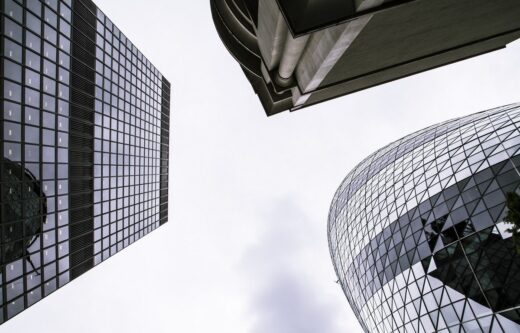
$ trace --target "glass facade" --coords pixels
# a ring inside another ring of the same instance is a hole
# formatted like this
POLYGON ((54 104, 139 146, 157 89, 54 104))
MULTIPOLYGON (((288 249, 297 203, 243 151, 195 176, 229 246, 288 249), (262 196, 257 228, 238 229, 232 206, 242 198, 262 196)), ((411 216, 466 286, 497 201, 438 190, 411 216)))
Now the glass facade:
POLYGON ((510 231, 511 225, 503 220, 507 213, 506 194, 513 192, 520 193, 520 104, 510 105, 452 120, 427 128, 405 137, 379 150, 364 160, 349 173, 335 194, 329 214, 328 231, 330 253, 342 288, 364 330, 370 332, 520 332, 520 255, 516 250, 517 240, 510 231))
POLYGON ((144 56, 90 0, 4 0, 1 6, 1 59, 2 87, 0 184, 1 201, 0 248, 0 323, 7 320, 167 221, 169 113, 170 84, 144 56))

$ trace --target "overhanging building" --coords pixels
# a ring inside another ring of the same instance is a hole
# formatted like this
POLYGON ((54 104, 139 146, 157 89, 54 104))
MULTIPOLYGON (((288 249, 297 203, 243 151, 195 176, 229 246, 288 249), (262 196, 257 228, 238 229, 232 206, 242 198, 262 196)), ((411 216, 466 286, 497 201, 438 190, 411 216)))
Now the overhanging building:
POLYGON ((508 193, 520 193, 520 104, 506 106, 441 123, 409 135, 373 153, 351 171, 336 192, 330 209, 328 227, 329 247, 340 285, 365 332, 476 332, 505 333, 520 332, 520 252, 516 252, 520 242, 509 230, 513 226, 503 220, 510 208, 506 205, 508 193))
POLYGON ((114 24, 89 0, 6 0, 1 2, 1 72, 2 92, 0 163, 0 268, 0 324, 95 266, 166 222, 168 218, 168 159, 170 84, 114 24))
POLYGON ((267 114, 271 115, 286 110, 294 110, 464 59, 499 49, 520 37, 520 3, 516 0, 354 0, 210 0, 213 18, 218 34, 229 51, 239 63, 259 98, 267 114))

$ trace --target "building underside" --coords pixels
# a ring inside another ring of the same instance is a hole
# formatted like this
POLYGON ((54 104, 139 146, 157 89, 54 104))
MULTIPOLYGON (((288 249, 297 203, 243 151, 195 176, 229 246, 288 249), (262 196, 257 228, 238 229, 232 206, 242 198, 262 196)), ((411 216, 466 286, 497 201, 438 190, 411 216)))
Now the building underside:
POLYGON ((354 0, 350 1, 328 0, 316 1, 262 0, 211 0, 212 15, 218 34, 231 54, 239 63, 269 116, 286 110, 295 110, 401 78, 502 48, 520 37, 520 2, 513 0, 488 1, 484 0, 354 0))

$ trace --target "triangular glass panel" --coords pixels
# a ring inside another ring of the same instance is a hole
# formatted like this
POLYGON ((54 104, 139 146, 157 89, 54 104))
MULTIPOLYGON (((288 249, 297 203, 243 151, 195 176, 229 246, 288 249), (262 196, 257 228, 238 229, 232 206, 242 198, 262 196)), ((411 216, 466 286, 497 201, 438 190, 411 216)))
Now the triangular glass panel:
POLYGON ((516 145, 512 147, 511 147, 506 150, 506 152, 508 155, 509 156, 513 156, 517 155, 517 153, 520 147, 520 145, 516 145))
POLYGON ((498 317, 494 317, 492 324, 492 326, 490 332, 507 332, 509 331, 504 331, 501 326, 497 318, 498 317))
POLYGON ((462 328, 460 324, 458 324, 448 327, 448 331, 451 333, 460 333, 462 328))
POLYGON ((441 231, 445 231, 447 229, 451 228, 453 225, 453 220, 452 218, 448 218, 442 227, 441 231))
POLYGON ((501 204, 490 209, 489 212, 493 221, 498 221, 504 210, 505 206, 505 204, 501 204))
POLYGON ((468 302, 476 316, 479 317, 493 313, 492 312, 492 310, 468 298, 468 302))
POLYGON ((491 183, 486 190, 485 193, 489 193, 493 192, 498 189, 500 189, 500 185, 498 183, 496 179, 493 179, 491 183))
POLYGON ((490 332, 491 325, 493 316, 485 316, 487 317, 478 318, 479 323, 481 327, 484 332, 490 332))
MULTIPOLYGON (((505 332, 520 332, 520 324, 511 320, 510 319, 503 316, 504 315, 502 314, 507 315, 507 313, 503 313, 496 315, 495 320, 496 322, 497 318, 505 332)), ((513 312, 516 310, 511 310, 513 311, 509 311, 509 312, 513 312)), ((517 317, 518 319, 518 314, 517 317)))
POLYGON ((494 145, 490 147, 489 147, 484 150, 484 155, 487 157, 491 156, 492 154, 496 149, 499 145, 494 145))
POLYGON ((507 185, 503 185, 501 186, 502 190, 504 193, 513 192, 517 189, 520 183, 520 182, 514 182, 512 183, 507 185))
POLYGON ((459 197, 458 196, 454 196, 456 197, 453 197, 445 201, 446 207, 447 205, 448 210, 452 210, 457 201, 458 201, 459 197))
POLYGON ((483 194, 487 189, 493 180, 489 179, 482 182, 477 185, 479 192, 483 194))
POLYGON ((464 300, 460 300, 460 301, 453 303, 453 306, 458 318, 459 318, 459 321, 462 321, 463 317, 465 301, 464 300))
POLYGON ((439 316, 437 326, 437 330, 441 330, 446 328, 446 326, 447 326, 445 321, 442 315, 440 313, 439 316))
POLYGON ((433 293, 436 300, 436 302, 439 306, 441 303, 443 292, 443 288, 441 288, 434 290, 433 293))
POLYGON ((433 253, 435 253, 443 249, 445 246, 443 242, 441 237, 440 236, 437 240, 436 244, 433 250, 433 253))
POLYGON ((432 290, 441 287, 445 285, 438 279, 432 276, 428 275, 428 281, 432 290))
POLYGON ((481 202, 483 201, 478 199, 471 202, 465 204, 468 212, 468 214, 472 215, 476 207, 479 202, 481 202))
POLYGON ((421 312, 421 299, 420 297, 416 299, 412 302, 416 312, 419 313, 421 312))
POLYGON ((494 234, 500 236, 501 236, 500 232, 497 227, 496 225, 495 225, 492 230, 492 234, 494 234))
POLYGON ((451 303, 451 300, 450 300, 448 295, 446 291, 446 288, 444 288, 443 296, 442 299, 441 306, 445 306, 451 303))
POLYGON ((439 311, 438 310, 434 310, 436 311, 433 311, 429 313, 430 319, 435 327, 436 325, 437 327, 437 323, 439 315, 439 311))
POLYGON ((425 330, 425 332, 434 332, 435 328, 435 323, 432 323, 432 320, 429 315, 423 315, 420 319, 420 321, 423 326, 425 330))
MULTIPOLYGON (((468 177, 470 178, 466 178, 465 185, 461 191, 461 192, 475 186, 476 185, 474 177, 468 177)), ((458 183, 464 182, 464 180, 460 182, 458 183)), ((460 185, 459 188, 460 189, 461 189, 460 185)))
MULTIPOLYGON (((473 177, 468 177, 458 182, 456 185, 458 188, 461 193, 465 187, 466 188, 468 184, 472 178, 473 177)), ((474 180, 473 183, 474 185, 474 180)), ((472 186, 471 184, 470 186, 472 186)))
POLYGON ((463 322, 466 322, 474 319, 475 317, 475 315, 472 310, 467 301, 465 301, 466 304, 463 316, 463 322))
POLYGON ((452 289, 452 288, 447 286, 446 288, 446 292, 447 292, 452 302, 456 302, 457 301, 462 300, 466 297, 465 296, 456 290, 452 289))
POLYGON ((491 166, 491 169, 492 171, 495 175, 499 173, 499 172, 504 166, 507 162, 508 161, 503 161, 491 166))
POLYGON ((509 159, 507 159, 500 163, 502 167, 497 174, 498 175, 503 174, 510 170, 513 170, 514 168, 513 164, 511 163, 509 159))
POLYGON ((464 204, 463 200, 461 196, 458 196, 456 201, 452 207, 451 206, 450 210, 454 210, 464 205, 464 204))
POLYGON ((472 223, 471 224, 471 220, 468 220, 465 228, 463 234, 463 236, 466 236, 471 234, 475 232, 475 229, 472 223))
POLYGON ((488 211, 484 211, 476 215, 475 215, 471 217, 471 221, 476 231, 481 231, 494 224, 492 219, 488 211))

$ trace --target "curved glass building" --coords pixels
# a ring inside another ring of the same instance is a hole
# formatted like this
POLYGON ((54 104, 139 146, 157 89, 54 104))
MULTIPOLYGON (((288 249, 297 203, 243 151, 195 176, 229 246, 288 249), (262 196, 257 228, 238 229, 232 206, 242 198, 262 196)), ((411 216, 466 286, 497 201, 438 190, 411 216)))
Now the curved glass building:
POLYGON ((506 204, 506 194, 520 190, 520 103, 485 111, 432 126, 407 136, 375 152, 359 164, 347 176, 335 194, 329 214, 328 227, 329 246, 335 269, 344 292, 363 328, 367 332, 520 332, 520 257, 515 248, 518 241, 509 230, 512 225, 503 221, 509 209, 506 204))

